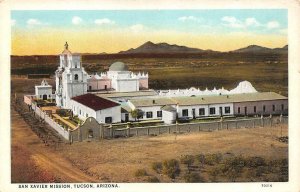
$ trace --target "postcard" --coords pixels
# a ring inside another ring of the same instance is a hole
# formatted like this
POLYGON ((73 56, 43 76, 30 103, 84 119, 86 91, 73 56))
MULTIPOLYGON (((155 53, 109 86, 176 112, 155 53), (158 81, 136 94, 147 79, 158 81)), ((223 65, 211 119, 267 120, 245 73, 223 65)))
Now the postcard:
POLYGON ((3 116, 1 160, 1 191, 110 191, 114 190, 121 191, 198 191, 202 190, 213 191, 299 191, 298 139, 299 93, 298 85, 300 69, 299 64, 299 4, 295 1, 224 1, 220 2, 196 1, 169 1, 153 2, 128 0, 124 1, 52 1, 36 2, 4 1, 0 2, 3 50, 1 56, 3 84, 1 98, 1 112, 3 116))

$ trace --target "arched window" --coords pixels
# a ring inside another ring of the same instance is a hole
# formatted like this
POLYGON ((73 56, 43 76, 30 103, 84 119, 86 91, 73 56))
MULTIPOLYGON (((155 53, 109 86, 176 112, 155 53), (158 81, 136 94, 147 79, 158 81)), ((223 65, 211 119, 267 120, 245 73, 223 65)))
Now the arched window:
POLYGON ((75 75, 74 79, 77 80, 78 80, 78 74, 75 74, 75 75))

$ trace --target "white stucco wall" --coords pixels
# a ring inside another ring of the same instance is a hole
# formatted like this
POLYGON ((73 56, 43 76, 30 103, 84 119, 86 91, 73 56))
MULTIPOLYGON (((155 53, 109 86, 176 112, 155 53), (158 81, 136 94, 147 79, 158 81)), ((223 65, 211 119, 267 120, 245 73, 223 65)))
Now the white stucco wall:
POLYGON ((82 119, 86 119, 88 117, 93 117, 100 123, 105 123, 105 117, 112 117, 112 122, 114 123, 121 122, 121 107, 119 106, 114 107, 96 111, 84 105, 73 100, 70 101, 71 109, 72 109, 74 114, 77 115, 78 115, 78 117, 82 119))
POLYGON ((162 114, 162 121, 163 119, 164 123, 169 124, 171 124, 175 122, 176 120, 176 111, 172 112, 168 111, 164 111, 163 109, 162 114))
POLYGON ((139 83, 138 79, 118 79, 116 80, 116 84, 115 86, 117 87, 114 87, 116 91, 123 92, 128 92, 139 91, 139 83))
POLYGON ((35 94, 37 98, 42 99, 44 94, 48 95, 47 96, 47 99, 52 99, 52 86, 35 86, 35 94))
POLYGON ((120 106, 116 106, 114 107, 105 109, 97 111, 96 114, 96 120, 100 123, 105 123, 105 118, 108 117, 112 117, 112 123, 122 122, 121 121, 121 108, 120 106))
POLYGON ((220 114, 219 106, 220 107, 222 107, 223 115, 233 115, 234 112, 233 107, 233 103, 228 103, 224 104, 217 104, 201 105, 189 106, 185 106, 179 105, 178 108, 178 117, 183 117, 182 110, 187 109, 188 111, 188 116, 186 117, 193 118, 192 109, 195 109, 195 117, 208 116, 219 116, 220 114), (215 108, 215 114, 209 114, 209 108, 210 108, 213 107, 215 108), (202 115, 199 114, 199 110, 200 108, 204 108, 205 113, 206 114, 202 115), (230 107, 230 113, 225 113, 225 107, 230 107))

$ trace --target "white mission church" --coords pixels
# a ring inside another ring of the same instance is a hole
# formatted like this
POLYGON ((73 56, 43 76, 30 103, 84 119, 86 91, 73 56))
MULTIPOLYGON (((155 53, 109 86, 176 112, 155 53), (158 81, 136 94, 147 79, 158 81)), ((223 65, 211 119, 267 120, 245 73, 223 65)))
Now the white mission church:
POLYGON ((82 66, 81 57, 79 54, 72 54, 69 49, 67 42, 64 51, 59 55, 60 61, 58 68, 55 73, 56 89, 54 94, 52 94, 52 88, 44 79, 41 85, 35 87, 35 94, 38 99, 55 99, 56 106, 66 109, 71 109, 75 115, 82 119, 89 117, 93 117, 100 123, 114 123, 132 121, 137 120, 130 115, 133 110, 141 111, 140 120, 151 120, 158 119, 162 120, 166 123, 174 123, 176 118, 201 118, 213 116, 231 116, 254 115, 286 114, 288 109, 288 102, 286 97, 273 92, 257 92, 253 86, 247 81, 242 82, 233 90, 218 89, 210 90, 202 90, 194 88, 181 90, 153 90, 148 88, 148 74, 140 72, 136 73, 129 71, 128 66, 121 62, 112 63, 108 71, 104 73, 89 75, 82 66))

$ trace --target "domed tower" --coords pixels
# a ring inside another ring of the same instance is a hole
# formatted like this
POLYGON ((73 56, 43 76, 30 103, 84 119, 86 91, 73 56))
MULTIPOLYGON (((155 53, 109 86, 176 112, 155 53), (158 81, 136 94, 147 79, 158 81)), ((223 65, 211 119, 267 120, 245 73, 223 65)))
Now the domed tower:
POLYGON ((64 51, 60 54, 60 63, 58 68, 55 73, 56 75, 56 105, 65 108, 70 108, 70 99, 73 97, 81 95, 87 93, 87 74, 82 66, 81 60, 81 56, 78 54, 72 54, 69 49, 68 47, 68 43, 66 42, 64 51))

